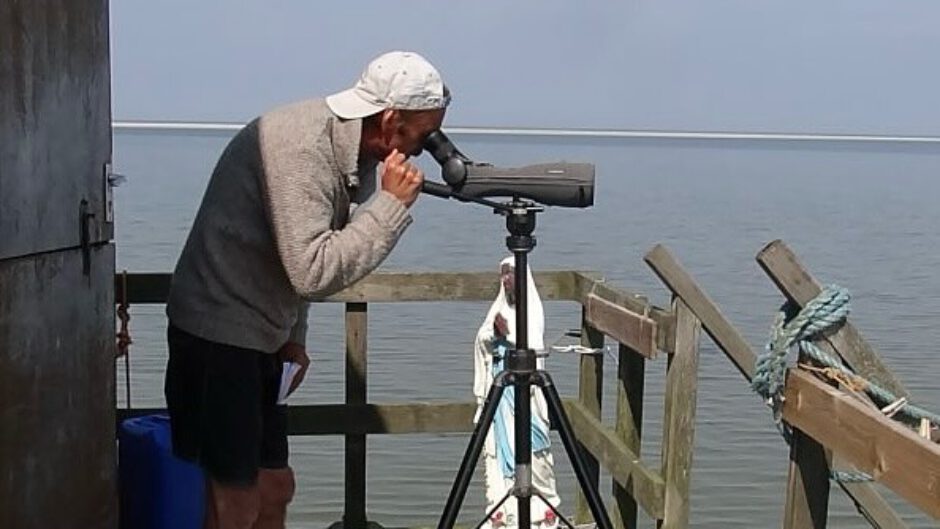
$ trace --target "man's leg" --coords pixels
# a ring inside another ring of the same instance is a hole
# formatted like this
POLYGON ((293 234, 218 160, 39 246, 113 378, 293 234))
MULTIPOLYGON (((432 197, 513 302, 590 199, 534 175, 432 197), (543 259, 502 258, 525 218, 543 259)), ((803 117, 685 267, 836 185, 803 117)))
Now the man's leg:
POLYGON ((277 404, 277 397, 283 368, 281 360, 275 355, 265 355, 259 358, 259 370, 261 374, 262 394, 261 406, 262 432, 260 451, 260 467, 258 473, 258 485, 260 501, 260 513, 253 529, 284 529, 286 521, 286 509, 293 497, 295 489, 294 473, 288 465, 287 406, 277 404))
POLYGON ((294 496, 295 484, 292 468, 287 467, 279 469, 260 469, 258 484, 260 503, 260 512, 253 529, 284 529, 286 522, 286 508, 294 496))
POLYGON ((259 368, 259 358, 271 356, 264 353, 211 342, 189 334, 171 326, 168 331, 169 359, 165 389, 173 434, 173 450, 175 455, 199 464, 206 474, 206 507, 204 527, 216 529, 251 529, 260 513, 260 496, 258 484, 262 438, 262 374, 259 368))
POLYGON ((252 529, 259 519, 260 509, 260 494, 258 485, 244 486, 222 484, 208 477, 206 493, 206 515, 204 525, 204 529, 252 529))

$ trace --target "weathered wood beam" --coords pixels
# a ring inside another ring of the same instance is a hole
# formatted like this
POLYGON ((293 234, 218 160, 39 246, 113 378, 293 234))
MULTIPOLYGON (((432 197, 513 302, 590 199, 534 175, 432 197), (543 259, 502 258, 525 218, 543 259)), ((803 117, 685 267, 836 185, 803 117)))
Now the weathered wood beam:
POLYGON ((789 461, 783 529, 823 529, 827 528, 830 494, 830 471, 832 454, 824 446, 801 430, 794 428, 789 454, 789 461))
MULTIPOLYGON (((641 445, 645 380, 645 358, 625 345, 620 344, 618 354, 618 374, 615 434, 633 454, 641 454, 641 445)), ((638 504, 627 489, 613 479, 612 488, 614 501, 611 518, 617 529, 638 529, 638 504)))
POLYGON ((649 516, 655 519, 662 519, 664 511, 665 483, 660 475, 646 467, 640 459, 639 455, 629 449, 616 433, 604 425, 577 401, 565 400, 565 409, 580 443, 595 458, 602 463, 604 467, 619 484, 626 489, 649 516))
MULTIPOLYGON (((353 405, 341 404, 289 405, 288 410, 288 434, 292 436, 305 436, 369 434, 464 433, 473 431, 472 419, 477 405, 471 402, 426 402, 422 403, 392 403, 353 405)), ((162 408, 118 408, 117 413, 118 423, 128 418, 156 414, 165 414, 166 410, 162 408)))
MULTIPOLYGON (((346 352, 345 357, 345 398, 348 405, 365 405, 367 401, 367 382, 368 378, 367 359, 367 303, 352 302, 345 305, 346 352)), ((363 527, 366 522, 366 470, 367 466, 366 445, 366 434, 347 434, 344 439, 345 459, 344 513, 343 522, 346 527, 363 527)))
POLYGON ((645 257, 645 261, 669 289, 684 301, 701 322, 708 335, 725 353, 749 382, 753 376, 755 357, 750 347, 734 326, 727 320, 718 307, 663 245, 656 245, 645 257))
MULTIPOLYGON (((850 322, 846 322, 836 333, 816 342, 818 346, 830 355, 841 357, 853 370, 888 389, 900 396, 907 396, 908 392, 882 361, 879 355, 863 338, 850 322)), ((775 240, 764 247, 756 256, 757 262, 782 293, 792 302, 801 307, 821 293, 821 286, 803 265, 793 251, 782 240, 775 240)), ((883 529, 904 529, 908 527, 897 513, 870 483, 839 483, 840 488, 848 494, 861 514, 875 527, 883 529)), ((836 456, 829 461, 830 466, 839 469, 848 468, 841 457, 836 456)), ((813 442, 805 439, 804 453, 813 442)))
POLYGON ((934 518, 940 519, 940 445, 919 437, 916 433, 893 420, 887 418, 878 410, 798 369, 791 369, 788 373, 784 396, 783 417, 787 421, 896 492, 934 518))
MULTIPOLYGON (((782 240, 776 240, 764 247, 757 255, 757 262, 786 297, 801 307, 817 296, 821 291, 820 285, 809 273, 788 246, 782 240)), ((880 357, 864 339, 850 322, 847 322, 836 332, 825 339, 858 375, 877 383, 901 397, 909 395, 904 387, 882 361, 880 357)))
POLYGON ((682 299, 676 296, 673 303, 676 316, 676 352, 668 358, 665 395, 663 448, 662 453, 662 474, 665 481, 664 516, 658 525, 659 529, 684 529, 689 527, 691 470, 692 466, 698 380, 699 348, 701 323, 682 299))
MULTIPOLYGON (((580 355, 578 395, 578 401, 584 410, 599 420, 601 416, 603 389, 603 377, 604 355, 593 355, 580 355)), ((604 334, 589 324, 587 306, 582 307, 581 345, 594 349, 603 348, 605 339, 604 334)), ((584 491, 579 488, 576 496, 574 522, 579 523, 586 523, 593 519, 584 491)), ((589 452, 584 454, 584 461, 587 473, 587 480, 597 489, 599 485, 600 466, 598 460, 589 452)))
POLYGON ((592 294, 586 297, 585 305, 587 322, 594 328, 615 339, 620 343, 628 346, 636 352, 647 358, 655 358, 657 351, 657 324, 653 319, 630 310, 592 294))
POLYGON ((121 303, 126 298, 129 303, 166 303, 170 287, 171 274, 163 273, 117 273, 115 277, 115 303, 121 303), (124 286, 125 274, 127 287, 125 292, 124 286))
MULTIPOLYGON (((469 433, 473 431, 473 416, 477 406, 471 402, 442 402, 438 403, 378 404, 353 405, 337 404, 288 406, 288 435, 406 434, 425 433, 469 433)), ((564 406, 579 441, 593 456, 602 462, 613 478, 636 498, 640 505, 652 518, 663 517, 664 483, 660 475, 644 466, 636 453, 628 449, 615 433, 589 414, 582 405, 571 399, 564 399, 564 406)), ((130 410, 118 409, 118 422, 131 417, 166 412, 159 408, 138 408, 130 410)))
MULTIPOLYGON (((495 272, 474 272, 406 273, 378 272, 371 274, 354 285, 321 301, 328 302, 404 302, 427 301, 491 301, 498 292, 498 276, 495 272)), ((130 303, 165 303, 169 292, 171 274, 162 273, 128 273, 127 278, 127 296, 130 303)), ((568 300, 580 302, 581 298, 576 289, 576 271, 544 271, 533 273, 542 300, 568 300)), ((115 301, 120 302, 123 295, 122 274, 115 274, 115 301)))
MULTIPOLYGON (((665 247, 658 245, 646 255, 646 262, 673 293, 682 298, 701 321, 706 332, 738 369, 748 382, 752 380, 756 356, 743 337, 723 314, 720 309, 697 284, 665 247)), ((870 483, 840 483, 840 487, 846 492, 855 503, 860 511, 876 527, 883 529, 906 529, 907 525, 870 483)))
POLYGON ((574 299, 584 305, 588 302, 588 296, 593 295, 599 298, 624 308, 631 312, 647 316, 657 324, 656 344, 659 350, 669 353, 674 352, 674 332, 675 318, 671 311, 660 308, 650 304, 644 297, 610 285, 604 281, 603 277, 596 273, 572 271, 574 282, 574 299))

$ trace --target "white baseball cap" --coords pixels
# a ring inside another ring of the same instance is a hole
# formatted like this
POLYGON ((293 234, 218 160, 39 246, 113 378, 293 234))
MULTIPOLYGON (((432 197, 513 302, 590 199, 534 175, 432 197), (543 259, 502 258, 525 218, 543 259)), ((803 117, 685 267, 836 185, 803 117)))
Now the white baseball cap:
POLYGON ((415 110, 442 109, 450 103, 450 95, 437 69, 418 53, 404 51, 392 51, 379 56, 367 65, 354 87, 326 97, 326 103, 335 114, 344 119, 356 119, 374 114, 386 109, 415 110))

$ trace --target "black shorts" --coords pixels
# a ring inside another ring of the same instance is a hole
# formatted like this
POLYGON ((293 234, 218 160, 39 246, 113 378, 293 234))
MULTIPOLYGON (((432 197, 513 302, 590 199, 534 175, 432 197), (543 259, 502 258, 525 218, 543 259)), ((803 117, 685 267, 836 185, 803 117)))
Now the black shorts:
POLYGON ((211 478, 221 483, 235 485, 255 484, 259 468, 277 469, 286 467, 288 462, 287 415, 286 405, 277 405, 277 396, 283 366, 277 355, 211 342, 192 335, 170 324, 168 331, 169 357, 164 390, 171 422, 173 452, 176 456, 199 464, 211 478))

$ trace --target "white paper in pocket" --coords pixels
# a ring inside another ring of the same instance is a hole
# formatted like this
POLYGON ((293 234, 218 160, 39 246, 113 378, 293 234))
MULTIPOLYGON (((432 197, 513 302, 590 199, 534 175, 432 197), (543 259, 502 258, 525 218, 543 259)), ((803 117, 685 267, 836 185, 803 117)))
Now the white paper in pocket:
POLYGON ((286 404, 290 388, 296 376, 299 372, 301 368, 300 364, 293 362, 284 362, 278 396, 277 404, 279 405, 286 404))

